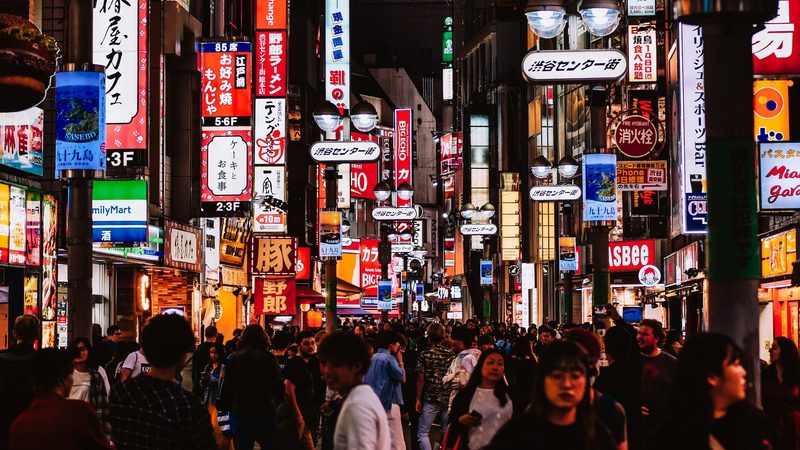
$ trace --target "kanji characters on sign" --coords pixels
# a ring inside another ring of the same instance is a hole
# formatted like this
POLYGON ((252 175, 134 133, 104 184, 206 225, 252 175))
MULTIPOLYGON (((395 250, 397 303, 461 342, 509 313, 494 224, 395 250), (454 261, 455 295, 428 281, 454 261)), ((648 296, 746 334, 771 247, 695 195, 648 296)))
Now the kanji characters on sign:
POLYGON ((297 240, 295 237, 283 236, 259 236, 253 238, 251 242, 250 258, 252 275, 265 275, 269 276, 278 275, 295 275, 296 271, 295 262, 296 264, 297 240))
POLYGON ((296 283, 294 278, 256 278, 255 282, 254 301, 255 314, 274 315, 290 315, 295 314, 296 292, 296 283))

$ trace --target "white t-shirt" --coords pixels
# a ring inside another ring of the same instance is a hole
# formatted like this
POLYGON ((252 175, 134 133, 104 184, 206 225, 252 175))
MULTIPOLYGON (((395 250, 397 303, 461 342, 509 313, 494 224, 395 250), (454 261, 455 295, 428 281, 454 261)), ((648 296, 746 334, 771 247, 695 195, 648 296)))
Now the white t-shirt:
POLYGON ((144 354, 140 351, 136 351, 128 355, 122 365, 122 369, 130 369, 132 372, 129 378, 133 378, 143 373, 148 373, 150 370, 150 366, 144 354))
MULTIPOLYGON (((82 372, 75 370, 73 372, 73 385, 70 391, 68 398, 88 402, 86 403, 91 403, 90 395, 91 383, 91 376, 89 372, 82 372)), ((98 371, 103 381, 107 398, 110 391, 110 386, 105 371, 102 367, 98 367, 98 371)))
POLYGON ((392 447, 387 415, 377 396, 369 385, 361 384, 352 389, 347 396, 342 406, 336 425, 334 436, 334 450, 390 450, 392 447))
POLYGON ((510 399, 506 402, 505 406, 501 406, 499 400, 494 394, 494 389, 486 389, 478 387, 471 400, 469 410, 470 412, 474 410, 482 415, 481 422, 479 426, 470 429, 468 433, 469 443, 470 450, 476 450, 488 445, 498 430, 511 419, 513 408, 510 399))

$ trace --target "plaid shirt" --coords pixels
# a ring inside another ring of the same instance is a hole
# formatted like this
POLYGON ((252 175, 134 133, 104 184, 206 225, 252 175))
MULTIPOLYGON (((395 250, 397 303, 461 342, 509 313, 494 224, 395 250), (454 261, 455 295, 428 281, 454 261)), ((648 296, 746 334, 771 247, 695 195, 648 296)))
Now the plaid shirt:
POLYGON ((442 345, 435 345, 429 349, 422 352, 417 360, 416 372, 424 375, 423 396, 422 401, 440 405, 447 405, 450 393, 450 387, 445 385, 443 378, 447 372, 451 361, 455 358, 455 353, 442 345))
POLYGON ((107 437, 111 439, 111 429, 109 420, 108 397, 105 382, 98 370, 89 368, 90 380, 90 389, 89 397, 90 403, 95 409, 99 420, 107 437))
POLYGON ((147 376, 140 376, 115 385, 110 395, 110 416, 115 442, 119 450, 174 450, 187 449, 216 450, 217 446, 207 409, 196 396, 184 390, 175 382, 166 381, 147 376))

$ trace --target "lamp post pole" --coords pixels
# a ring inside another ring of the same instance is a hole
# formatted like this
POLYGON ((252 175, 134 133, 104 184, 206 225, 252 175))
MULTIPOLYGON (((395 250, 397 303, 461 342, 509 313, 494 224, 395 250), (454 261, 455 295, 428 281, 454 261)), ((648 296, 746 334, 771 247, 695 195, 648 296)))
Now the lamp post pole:
MULTIPOLYGON (((609 221, 596 221, 590 223, 589 237, 592 249, 592 276, 593 280, 592 291, 593 305, 607 305, 610 300, 610 284, 609 261, 608 255, 609 251, 609 232, 614 224, 609 221)), ((591 91, 590 101, 591 119, 591 148, 593 153, 614 153, 613 149, 606 148, 606 108, 607 92, 604 86, 594 86, 591 91)))
MULTIPOLYGON (((325 300, 326 332, 331 333, 336 331, 338 325, 337 304, 337 257, 328 257, 325 263, 325 276, 326 296, 325 300)), ((338 167, 334 164, 328 164, 325 168, 326 200, 326 209, 331 210, 336 210, 338 198, 337 197, 338 167)))

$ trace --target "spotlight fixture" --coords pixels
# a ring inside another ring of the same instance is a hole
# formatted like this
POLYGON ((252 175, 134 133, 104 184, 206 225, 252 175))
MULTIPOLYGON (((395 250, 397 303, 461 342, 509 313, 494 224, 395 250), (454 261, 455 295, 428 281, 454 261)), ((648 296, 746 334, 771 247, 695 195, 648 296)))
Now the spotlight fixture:
POLYGON ((374 106, 370 103, 365 101, 361 101, 354 106, 350 113, 351 122, 355 128, 362 132, 367 133, 373 130, 377 124, 378 118, 378 114, 374 106))
POLYGON ((533 162, 531 166, 531 171, 533 175, 537 178, 542 179, 547 178, 550 173, 552 169, 552 164, 548 158, 543 155, 539 155, 533 162))
POLYGON ((314 119, 320 129, 326 132, 334 132, 342 123, 342 117, 340 111, 334 104, 329 101, 325 101, 315 108, 312 113, 314 119))

